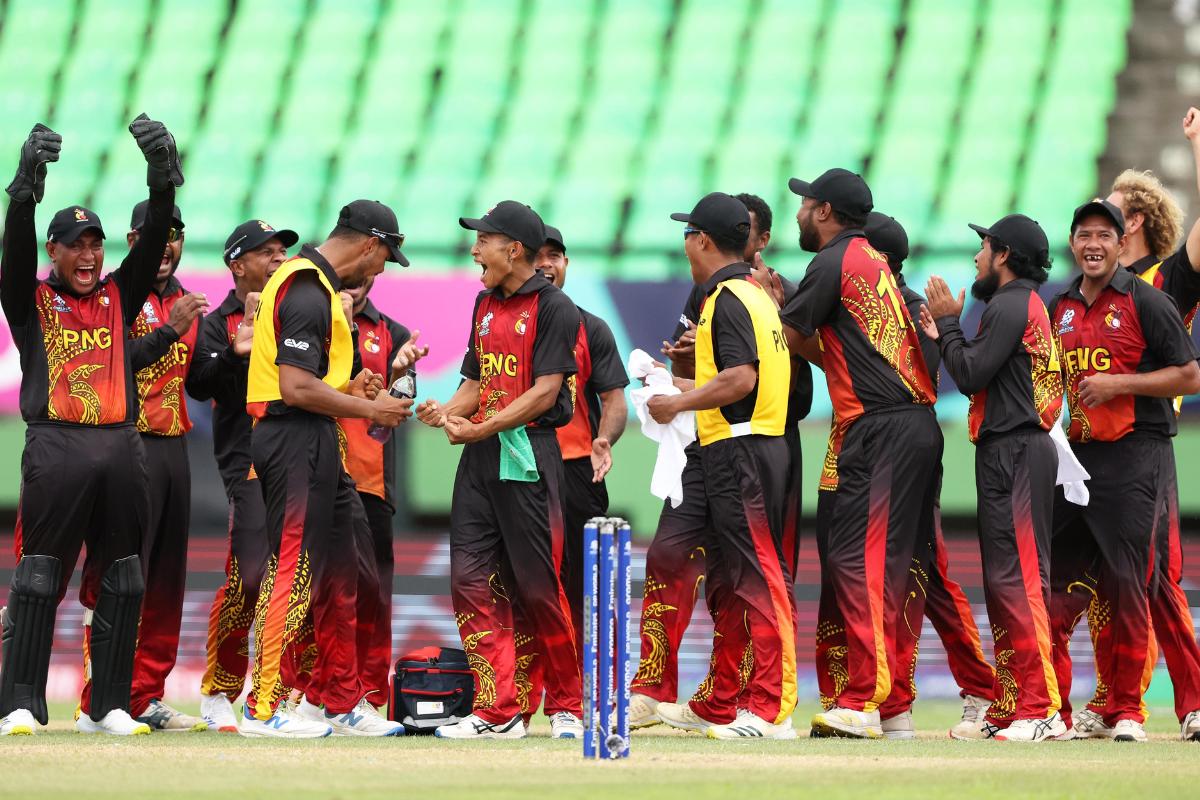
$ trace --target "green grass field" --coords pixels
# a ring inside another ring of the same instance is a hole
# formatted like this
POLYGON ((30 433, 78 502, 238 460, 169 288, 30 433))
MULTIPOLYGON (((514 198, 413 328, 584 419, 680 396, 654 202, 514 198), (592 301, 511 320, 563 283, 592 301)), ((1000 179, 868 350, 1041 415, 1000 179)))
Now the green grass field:
MULTIPOLYGON (((50 729, 34 737, 0 740, 0 796, 38 798, 403 798, 590 798, 765 798, 809 796, 824 798, 1017 798, 1102 797, 1177 798, 1196 796, 1198 744, 1181 742, 1169 709, 1152 709, 1150 744, 1130 745, 1091 741, 1028 745, 950 741, 944 730, 957 719, 958 705, 944 700, 917 703, 918 741, 902 742, 799 739, 791 742, 717 742, 656 727, 636 734, 630 759, 612 763, 584 763, 578 742, 551 741, 543 718, 532 736, 522 741, 455 743, 424 737, 368 741, 338 738, 315 741, 271 742, 210 733, 157 735, 126 740, 73 734, 68 706, 54 707, 50 729)), ((807 707, 796 719, 806 721, 807 707)))

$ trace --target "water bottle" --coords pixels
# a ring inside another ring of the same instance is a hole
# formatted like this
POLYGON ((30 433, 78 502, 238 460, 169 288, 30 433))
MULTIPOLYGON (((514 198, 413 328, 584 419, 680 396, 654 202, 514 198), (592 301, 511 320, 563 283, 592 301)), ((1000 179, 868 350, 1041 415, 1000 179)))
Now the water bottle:
MULTIPOLYGON (((389 395, 396 398, 402 398, 415 399, 416 393, 416 371, 410 368, 406 374, 394 381, 389 390, 389 395)), ((392 434, 393 429, 373 422, 367 430, 368 435, 373 439, 382 443, 386 442, 392 434)))

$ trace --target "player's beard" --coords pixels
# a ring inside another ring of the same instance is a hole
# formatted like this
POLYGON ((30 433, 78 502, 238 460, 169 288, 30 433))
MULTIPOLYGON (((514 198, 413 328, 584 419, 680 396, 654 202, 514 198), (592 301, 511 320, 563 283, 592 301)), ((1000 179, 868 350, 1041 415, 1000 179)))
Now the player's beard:
POLYGON ((805 227, 801 226, 799 236, 799 243, 803 251, 817 253, 820 249, 820 238, 818 232, 812 227, 805 227))
POLYGON ((971 290, 972 297, 984 302, 988 302, 998 289, 1000 281, 1000 276, 999 272, 995 270, 993 264, 989 262, 987 274, 982 278, 976 280, 973 284, 971 290))

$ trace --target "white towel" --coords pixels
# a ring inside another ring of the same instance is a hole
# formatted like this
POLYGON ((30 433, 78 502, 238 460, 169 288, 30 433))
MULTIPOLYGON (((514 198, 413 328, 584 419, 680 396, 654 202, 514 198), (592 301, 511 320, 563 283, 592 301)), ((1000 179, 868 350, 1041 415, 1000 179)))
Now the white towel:
POLYGON ((1066 500, 1078 505, 1087 506, 1090 500, 1090 493, 1085 481, 1090 479, 1090 475, 1084 468, 1071 449, 1065 431, 1064 424, 1067 414, 1067 407, 1064 403, 1059 419, 1049 432, 1056 446, 1059 458, 1056 485, 1063 485, 1066 500))
POLYGON ((671 376, 664 367, 656 367, 651 356, 641 349, 635 349, 629 356, 627 364, 629 374, 636 379, 645 379, 645 386, 631 390, 630 397, 644 434, 659 445, 650 488, 652 494, 661 499, 669 499, 673 508, 681 505, 683 497, 682 475, 686 462, 685 447, 696 439, 694 412, 689 411, 678 414, 669 424, 663 425, 653 420, 648 413, 647 404, 653 396, 679 394, 680 390, 674 386, 671 376))

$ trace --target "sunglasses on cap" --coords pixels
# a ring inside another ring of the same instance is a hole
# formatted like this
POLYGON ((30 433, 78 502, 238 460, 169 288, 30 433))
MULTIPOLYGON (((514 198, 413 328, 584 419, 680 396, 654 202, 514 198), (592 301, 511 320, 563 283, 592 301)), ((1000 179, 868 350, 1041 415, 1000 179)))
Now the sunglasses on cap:
POLYGON ((372 227, 369 232, 375 236, 386 242, 394 244, 399 249, 405 240, 405 234, 401 233, 382 231, 376 228, 372 227))

